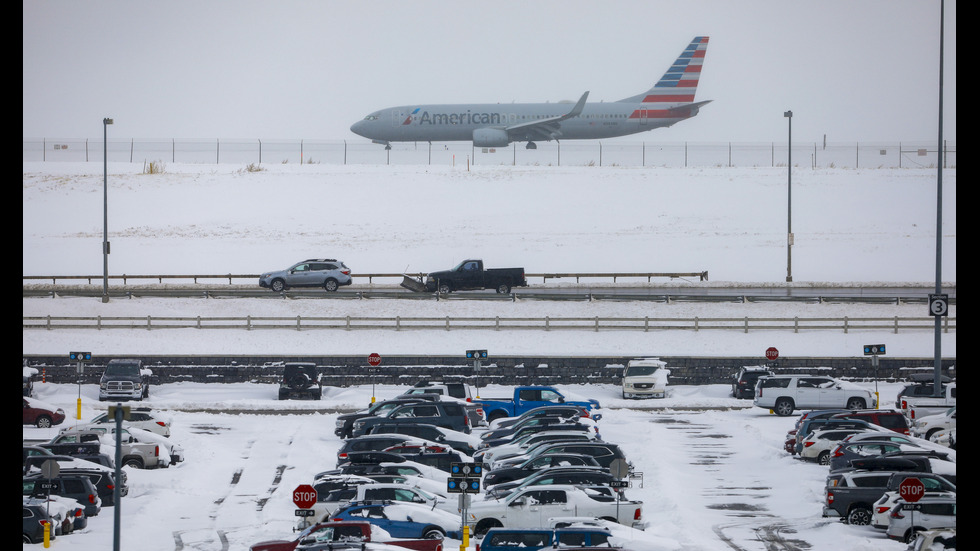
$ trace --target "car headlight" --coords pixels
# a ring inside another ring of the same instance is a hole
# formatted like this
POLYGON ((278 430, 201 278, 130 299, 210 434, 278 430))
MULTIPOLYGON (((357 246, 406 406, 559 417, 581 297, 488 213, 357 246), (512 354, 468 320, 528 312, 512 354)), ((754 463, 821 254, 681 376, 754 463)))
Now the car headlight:
POLYGON ((344 425, 345 427, 345 421, 341 420, 337 420, 336 423, 336 427, 338 428, 342 428, 344 425))
POLYGON ((107 383, 105 382, 101 382, 100 385, 100 389, 102 390, 106 390, 107 388, 107 383))

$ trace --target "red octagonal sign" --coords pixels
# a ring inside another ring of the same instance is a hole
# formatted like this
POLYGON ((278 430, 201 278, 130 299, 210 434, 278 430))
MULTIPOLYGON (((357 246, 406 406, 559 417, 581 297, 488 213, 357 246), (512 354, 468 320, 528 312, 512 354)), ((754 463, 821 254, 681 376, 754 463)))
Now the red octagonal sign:
POLYGON ((770 347, 766 350, 765 355, 768 360, 776 360, 779 356, 778 349, 774 347, 770 347))
POLYGON ((305 509, 311 508, 317 502, 317 492, 311 485, 303 484, 296 487, 293 494, 293 502, 298 508, 305 509))
POLYGON ((909 477, 904 479, 899 488, 899 493, 901 498, 908 503, 916 503, 924 494, 925 489, 923 483, 917 477, 909 477))
POLYGON ((368 363, 372 366, 379 366, 382 360, 381 357, 378 353, 371 353, 368 357, 368 363))

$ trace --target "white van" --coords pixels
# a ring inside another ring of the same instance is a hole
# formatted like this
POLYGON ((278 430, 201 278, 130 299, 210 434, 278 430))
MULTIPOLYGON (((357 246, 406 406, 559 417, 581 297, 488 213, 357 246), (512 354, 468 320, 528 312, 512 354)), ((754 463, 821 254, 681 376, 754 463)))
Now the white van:
POLYGON ((665 398, 670 370, 666 368, 666 363, 656 358, 643 358, 629 361, 623 373, 622 384, 622 392, 623 398, 665 398))

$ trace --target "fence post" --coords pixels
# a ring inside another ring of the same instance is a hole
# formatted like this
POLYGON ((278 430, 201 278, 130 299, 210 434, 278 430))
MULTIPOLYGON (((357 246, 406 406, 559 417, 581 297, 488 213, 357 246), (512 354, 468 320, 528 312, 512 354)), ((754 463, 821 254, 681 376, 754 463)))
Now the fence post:
POLYGON ((595 332, 598 332, 599 330, 599 318, 597 315, 595 318, 595 332))
POLYGON ((748 317, 744 317, 744 333, 748 333, 749 329, 749 324, 748 317))
POLYGON ((196 328, 199 329, 201 329, 201 315, 197 316, 197 324, 196 328))
POLYGON ((497 316, 495 318, 495 330, 498 331, 500 330, 500 318, 501 317, 497 316))
POLYGON ((445 329, 447 331, 451 330, 450 329, 450 317, 448 316, 446 316, 445 329))
POLYGON ((395 328, 397 332, 398 331, 400 330, 400 316, 396 316, 395 320, 396 320, 395 328))
POLYGON ((249 314, 246 318, 246 328, 247 330, 251 330, 251 317, 249 314))
POLYGON ((346 325, 345 330, 349 331, 351 327, 350 324, 350 315, 347 315, 346 318, 346 325))
POLYGON ((898 316, 895 316, 894 321, 894 333, 897 334, 899 329, 899 323, 898 316))
POLYGON ((848 318, 849 317, 845 316, 843 321, 844 323, 844 332, 845 334, 848 333, 848 318))
POLYGON ((549 316, 545 316, 545 329, 546 331, 550 331, 550 320, 549 316))
POLYGON ((147 317, 147 325, 146 329, 149 331, 151 328, 151 317, 149 314, 147 317))
POLYGON ((300 331, 301 327, 301 316, 299 315, 297 315, 296 326, 296 330, 299 331, 300 331))

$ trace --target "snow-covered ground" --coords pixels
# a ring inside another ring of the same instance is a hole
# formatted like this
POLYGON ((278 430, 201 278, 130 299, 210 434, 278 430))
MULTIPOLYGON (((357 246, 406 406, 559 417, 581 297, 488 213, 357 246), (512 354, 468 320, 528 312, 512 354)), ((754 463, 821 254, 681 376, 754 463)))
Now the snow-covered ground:
MULTIPOLYGON (((797 548, 890 551, 905 548, 869 526, 851 526, 820 517, 826 468, 791 458, 781 447, 794 417, 781 418, 729 396, 728 385, 670 387, 666 400, 624 401, 614 385, 558 386, 567 396, 598 399, 602 405, 601 437, 620 445, 644 478, 634 481, 626 496, 644 501, 643 516, 648 525, 645 531, 620 530, 630 550, 712 551, 721 549, 766 550, 763 540, 779 538, 800 542, 797 548)), ((261 540, 293 537, 291 530, 297 520, 290 495, 297 485, 311 482, 313 474, 333 467, 341 441, 333 435, 336 408, 363 408, 371 401, 371 387, 327 388, 320 403, 305 401, 277 402, 275 385, 176 383, 155 387, 147 404, 173 417, 172 439, 184 448, 187 461, 163 470, 128 470, 130 493, 122 502, 121 548, 157 550, 186 549, 242 549, 261 540), (234 410, 280 408, 284 406, 322 409, 324 413, 283 416, 241 414, 234 410)), ((84 532, 58 538, 56 548, 90 551, 109 549, 112 542, 113 509, 105 507, 84 532)), ((74 423, 79 390, 77 385, 40 383, 35 386, 38 398, 62 406, 74 423)), ((82 418, 88 420, 102 410, 94 384, 81 387, 82 418)), ((877 387, 885 404, 892 403, 901 385, 890 383, 877 387)), ((24 439, 49 438, 59 430, 24 427, 24 439)), ((377 386, 376 400, 393 397, 405 387, 377 386)), ((505 387, 480 389, 487 396, 507 393, 505 387)), ((456 549, 461 542, 447 540, 446 549, 456 549)), ((874 391, 875 383, 863 383, 874 391)))
MULTIPOLYGON (((490 267, 524 266, 528 272, 709 271, 712 286, 757 284, 782 288, 786 285, 786 169, 675 169, 598 167, 347 167, 312 165, 272 165, 257 173, 233 165, 171 165, 161 174, 141 175, 142 164, 109 166, 110 274, 260 273, 312 257, 339 257, 356 272, 430 271, 451 267, 464 258, 482 257, 490 267)), ((871 528, 849 526, 819 517, 826 468, 794 461, 782 451, 782 438, 793 422, 729 397, 729 386, 675 387, 656 411, 624 409, 618 386, 561 386, 570 394, 598 399, 603 403, 602 437, 622 445, 644 477, 627 495, 644 500, 645 533, 630 533, 630 549, 767 549, 760 538, 800 540, 800 548, 880 551, 904 548, 871 528), (711 406, 733 409, 685 411, 711 406)), ((173 437, 186 451, 187 461, 169 470, 130 472, 130 496, 121 504, 123 549, 243 549, 256 541, 289 536, 295 520, 290 490, 335 463, 334 413, 272 416, 178 410, 295 407, 277 402, 274 386, 173 383, 154 388, 149 405, 173 413, 173 437)), ((24 354, 65 354, 74 349, 96 354, 207 354, 459 353, 477 347, 496 353, 752 356, 776 345, 788 366, 794 356, 861 357, 864 343, 886 343, 892 356, 932 358, 933 331, 755 332, 432 331, 23 330, 24 354)), ((793 286, 860 283, 932 286, 935 276, 935 170, 823 170, 793 169, 793 286)), ((556 303, 544 302, 329 300, 155 299, 23 298, 23 315, 127 316, 320 315, 775 317, 927 317, 925 305, 556 303)), ((25 163, 23 189, 23 275, 100 275, 102 271, 102 164, 25 163)), ((956 181, 954 169, 944 174, 943 281, 956 286, 956 181)), ((72 420, 80 392, 84 420, 101 411, 95 386, 37 384, 37 397, 63 407, 72 420)), ((112 509, 105 509, 86 532, 57 540, 61 549, 102 550, 112 545, 112 509)), ((329 388, 319 407, 364 407, 371 399, 371 388, 329 388)), ((956 357, 956 331, 942 335, 943 357, 956 357)), ((48 438, 56 431, 24 427, 24 438, 48 438)), ((898 392, 895 384, 879 387, 886 406, 898 392)), ((376 388, 377 399, 393 396, 403 389, 376 388)))

